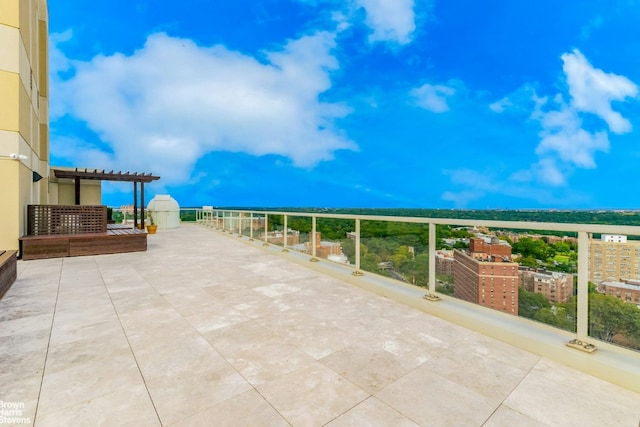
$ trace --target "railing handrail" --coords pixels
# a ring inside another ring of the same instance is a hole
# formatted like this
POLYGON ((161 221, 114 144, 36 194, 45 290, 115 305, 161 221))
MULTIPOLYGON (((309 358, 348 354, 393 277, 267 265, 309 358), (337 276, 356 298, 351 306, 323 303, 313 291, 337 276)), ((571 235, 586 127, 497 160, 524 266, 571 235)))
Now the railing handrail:
POLYGON ((603 224, 575 223, 564 223, 528 221, 509 221, 444 218, 423 217, 389 216, 358 214, 321 213, 290 211, 237 210, 220 208, 215 208, 211 211, 198 208, 189 208, 192 210, 209 213, 219 211, 234 213, 267 215, 283 215, 301 217, 329 218, 394 222, 402 222, 444 225, 471 226, 478 226, 494 228, 519 229, 542 231, 562 231, 575 233, 582 232, 604 234, 623 234, 640 235, 640 226, 611 225, 603 224))

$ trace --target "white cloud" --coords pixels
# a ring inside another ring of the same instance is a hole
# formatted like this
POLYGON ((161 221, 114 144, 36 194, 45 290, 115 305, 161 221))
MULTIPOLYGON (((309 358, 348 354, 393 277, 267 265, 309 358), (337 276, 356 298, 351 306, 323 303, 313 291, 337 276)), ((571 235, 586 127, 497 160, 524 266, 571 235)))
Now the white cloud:
POLYGON ((373 44, 379 42, 403 45, 411 43, 416 27, 415 0, 350 0, 346 1, 330 0, 297 0, 312 7, 317 7, 321 4, 326 3, 336 7, 342 6, 342 10, 336 11, 331 16, 337 27, 337 31, 343 31, 355 23, 361 24, 361 20, 358 13, 361 9, 364 13, 364 24, 370 29, 369 42, 373 44))
POLYGON ((414 98, 414 102, 421 107, 432 112, 439 113, 448 111, 449 107, 447 103, 447 97, 453 96, 456 92, 455 88, 443 85, 437 85, 425 84, 410 91, 410 95, 414 98))
POLYGON ((407 44, 411 42, 413 33, 416 27, 415 25, 414 0, 354 0, 356 7, 361 7, 365 9, 366 13, 366 24, 373 30, 368 40, 373 43, 378 42, 394 42, 400 44, 407 44))
POLYGON ((514 182, 530 182, 532 179, 532 174, 531 170, 520 170, 513 173, 509 176, 508 180, 514 182))
POLYGON ((562 55, 564 76, 568 87, 568 94, 558 94, 553 98, 537 96, 535 85, 527 84, 509 95, 489 105, 490 109, 497 113, 509 113, 516 117, 525 117, 540 124, 540 140, 535 150, 538 159, 527 168, 511 173, 505 180, 493 171, 477 171, 465 169, 443 172, 450 176, 452 184, 458 187, 457 191, 450 190, 441 195, 444 200, 452 201, 459 207, 481 198, 486 194, 502 194, 513 197, 531 199, 545 205, 583 203, 588 197, 569 190, 562 197, 554 196, 553 192, 568 183, 567 177, 575 168, 590 169, 596 168, 596 153, 609 151, 609 132, 618 134, 631 131, 631 123, 618 112, 613 110, 612 102, 617 101, 622 102, 638 96, 638 87, 627 78, 594 68, 577 49, 572 52, 562 55), (588 115, 602 120, 601 127, 606 123, 605 129, 598 129, 598 120, 590 120, 589 127, 585 124, 588 115))
POLYGON ((198 158, 207 152, 219 150, 248 153, 256 156, 274 154, 290 158, 296 166, 310 167, 323 160, 330 160, 337 149, 356 149, 356 145, 335 128, 334 121, 350 113, 346 105, 320 101, 320 95, 331 87, 330 73, 339 67, 331 52, 335 44, 333 33, 319 32, 289 42, 279 51, 265 52, 263 62, 220 45, 209 47, 198 46, 191 40, 171 37, 162 33, 151 35, 143 48, 130 55, 97 56, 88 62, 71 61, 75 69, 74 76, 65 81, 52 81, 52 98, 63 99, 65 104, 52 113, 52 120, 66 112, 86 122, 112 149, 109 164, 98 164, 94 167, 148 171, 161 175, 166 183, 183 182, 188 179, 198 158))
POLYGON ((533 116, 539 120, 542 127, 540 134, 541 140, 535 151, 540 156, 547 156, 552 155, 564 162, 582 168, 596 168, 595 153, 599 151, 607 152, 610 147, 607 132, 588 132, 582 128, 582 122, 577 111, 573 108, 562 103, 558 109, 546 112, 534 112, 533 116))
POLYGON ((519 116, 530 117, 532 108, 536 110, 538 109, 547 102, 547 98, 541 98, 537 96, 535 85, 529 84, 525 84, 510 94, 488 105, 488 108, 495 113, 507 113, 519 116))
POLYGON ((467 207, 470 203, 483 197, 484 193, 480 191, 469 191, 453 192, 447 191, 442 194, 441 197, 442 200, 453 202, 455 208, 463 208, 467 207))
POLYGON ((567 184, 567 175, 575 168, 593 169, 597 167, 595 157, 598 152, 608 152, 610 147, 609 132, 617 134, 631 132, 631 123, 618 112, 613 110, 612 102, 617 101, 622 102, 638 96, 638 87, 626 77, 603 71, 592 66, 580 51, 575 50, 562 55, 564 76, 568 87, 568 94, 558 94, 552 99, 537 96, 534 86, 527 84, 510 95, 488 106, 493 112, 519 114, 525 111, 532 111, 528 117, 541 124, 540 141, 535 150, 539 160, 532 165, 529 171, 520 171, 512 174, 511 178, 516 181, 536 180, 544 185, 558 186, 567 184), (605 122, 609 130, 597 129, 597 121, 593 121, 590 127, 584 125, 587 115, 592 115, 605 122))
POLYGON ((565 176, 556 163, 552 158, 544 158, 532 166, 532 170, 536 176, 538 181, 553 186, 565 185, 565 176))
MULTIPOLYGON (((564 178, 559 166, 549 159, 544 159, 527 170, 516 172, 508 179, 501 178, 499 170, 489 169, 479 171, 468 169, 445 170, 444 174, 450 176, 453 184, 457 185, 460 189, 445 191, 441 196, 442 200, 453 202, 456 208, 465 208, 471 203, 483 199, 487 194, 496 195, 503 195, 511 198, 533 200, 542 205, 550 206, 559 205, 565 205, 569 206, 573 203, 584 203, 587 198, 583 195, 572 191, 561 196, 554 195, 550 189, 530 183, 530 175, 535 174, 538 180, 545 180, 552 181, 564 178)), ((490 206, 494 208, 501 206, 490 206)))
POLYGON ((612 132, 619 134, 631 131, 631 123, 619 113, 613 110, 611 103, 615 101, 623 101, 627 98, 638 96, 638 86, 625 77, 610 73, 606 73, 600 69, 596 69, 591 65, 580 51, 575 50, 571 53, 564 53, 561 58, 564 62, 563 68, 569 87, 569 92, 572 98, 571 105, 580 111, 595 114, 605 121, 612 132))
POLYGON ((504 112, 513 106, 513 104, 511 100, 507 97, 506 97, 494 102, 489 105, 489 109, 497 113, 502 113, 504 112))

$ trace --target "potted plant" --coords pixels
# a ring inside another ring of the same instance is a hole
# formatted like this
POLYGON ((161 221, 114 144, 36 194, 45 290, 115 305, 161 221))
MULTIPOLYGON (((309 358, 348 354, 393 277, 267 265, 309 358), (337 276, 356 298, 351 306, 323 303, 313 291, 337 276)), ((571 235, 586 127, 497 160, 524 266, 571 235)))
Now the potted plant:
POLYGON ((157 226, 154 221, 153 215, 151 211, 149 211, 148 214, 148 219, 149 223, 146 227, 148 235, 149 234, 156 234, 157 228, 157 226))

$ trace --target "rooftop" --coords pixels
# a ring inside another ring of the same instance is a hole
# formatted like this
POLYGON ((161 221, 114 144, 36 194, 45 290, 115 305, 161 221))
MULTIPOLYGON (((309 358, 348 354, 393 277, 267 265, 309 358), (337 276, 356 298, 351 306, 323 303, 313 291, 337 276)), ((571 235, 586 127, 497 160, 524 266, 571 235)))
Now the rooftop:
POLYGON ((181 426, 263 425, 268 426, 426 425, 433 426, 637 426, 640 419, 640 394, 615 385, 360 288, 338 277, 291 261, 277 251, 189 223, 151 236, 147 252, 18 262, 18 279, 0 302, 0 392, 5 418, 20 417, 38 426, 84 425, 181 426))

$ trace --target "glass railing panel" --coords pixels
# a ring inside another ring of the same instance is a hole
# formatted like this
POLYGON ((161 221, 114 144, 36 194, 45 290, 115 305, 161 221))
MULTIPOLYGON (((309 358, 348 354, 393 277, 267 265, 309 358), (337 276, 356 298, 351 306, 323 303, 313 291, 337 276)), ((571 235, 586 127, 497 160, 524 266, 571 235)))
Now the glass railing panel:
POLYGON ((519 266, 518 315, 539 322, 576 333, 577 317, 577 294, 578 272, 577 268, 578 252, 578 241, 576 233, 566 232, 547 232, 519 230, 502 231, 504 237, 511 245, 514 260, 519 266))
POLYGON ((237 226, 235 226, 236 220, 236 215, 238 215, 234 212, 228 212, 228 211, 224 213, 223 218, 223 231, 227 232, 228 233, 233 234, 236 229, 237 231, 237 226))
POLYGON ((266 215, 259 213, 254 213, 251 222, 251 226, 253 229, 253 231, 249 230, 249 236, 256 240, 264 241, 264 235, 266 219, 266 215))
POLYGON ((244 212, 240 214, 239 224, 239 228, 237 232, 240 236, 247 237, 247 238, 250 236, 251 232, 251 214, 246 212, 244 212))
POLYGON ((225 211, 218 211, 217 221, 218 225, 217 229, 221 231, 225 231, 229 229, 230 228, 229 223, 229 213, 225 211))
POLYGON ((201 220, 203 225, 213 229, 218 229, 220 225, 219 222, 219 212, 214 210, 207 209, 202 211, 201 215, 202 219, 201 220))
POLYGON ((247 222, 246 226, 247 228, 244 235, 255 240, 264 240, 265 220, 265 214, 253 213, 253 215, 247 214, 247 222))
POLYGON ((588 327, 590 337, 599 340, 634 350, 640 352, 640 236, 634 235, 618 235, 594 234, 589 242, 589 304, 588 327))
POLYGON ((311 217, 293 216, 287 216, 287 226, 288 230, 287 235, 287 249, 299 252, 311 254, 311 245, 310 238, 311 240, 312 221, 311 217))
POLYGON ((316 219, 316 229, 315 254, 316 258, 347 265, 355 265, 355 236, 353 232, 355 229, 355 221, 350 219, 332 218, 326 218, 322 217, 316 219))
POLYGON ((214 223, 213 227, 217 230, 222 231, 225 224, 225 215, 224 211, 219 210, 214 212, 213 217, 214 217, 213 222, 214 223))
POLYGON ((234 221, 233 219, 233 225, 232 234, 237 235, 239 236, 241 232, 241 228, 243 219, 243 214, 237 212, 233 214, 234 221))
POLYGON ((222 219, 223 225, 223 231, 224 231, 230 234, 237 234, 238 228, 238 219, 239 217, 237 212, 224 211, 222 219))
POLYGON ((454 279, 453 275, 454 255, 454 250, 467 250, 469 247, 469 238, 474 235, 468 232, 465 227, 453 227, 445 225, 436 225, 436 255, 435 262, 436 276, 435 292, 450 296, 454 296, 454 279))
POLYGON ((195 222, 197 217, 196 210, 198 209, 191 209, 183 208, 181 209, 180 210, 180 220, 183 222, 195 222))
POLYGON ((428 224, 418 223, 387 221, 368 221, 362 220, 361 225, 361 269, 367 271, 419 286, 427 287, 428 281, 429 251, 428 246, 428 224))
POLYGON ((486 227, 452 226, 439 225, 437 229, 436 262, 436 291, 463 300, 506 313, 523 317, 570 331, 576 332, 576 305, 574 291, 577 280, 577 238, 569 233, 553 233, 508 229, 494 229, 486 227))
POLYGON ((266 235, 266 242, 271 245, 275 245, 277 246, 284 247, 284 215, 269 214, 266 235))

